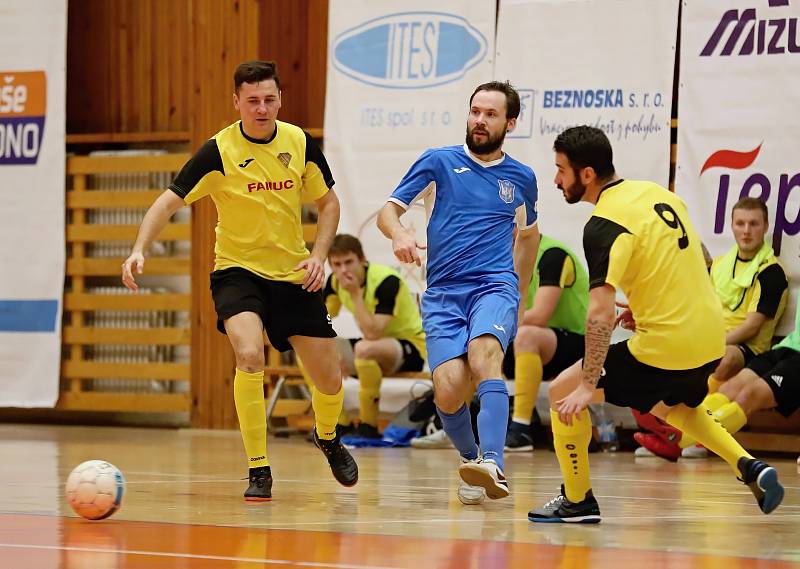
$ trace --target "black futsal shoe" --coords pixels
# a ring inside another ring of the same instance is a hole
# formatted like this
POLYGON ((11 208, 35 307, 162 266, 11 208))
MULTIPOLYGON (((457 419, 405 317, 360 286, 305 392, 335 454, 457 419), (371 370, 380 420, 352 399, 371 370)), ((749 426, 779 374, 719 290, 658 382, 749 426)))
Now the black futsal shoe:
POLYGON ((756 498, 760 508, 765 514, 769 514, 779 506, 784 496, 784 489, 778 480, 776 469, 757 459, 743 457, 738 460, 737 466, 742 475, 741 479, 750 489, 756 498))
POLYGON ((599 506, 590 488, 587 492, 583 501, 576 503, 570 502, 565 495, 564 487, 562 484, 560 494, 540 508, 531 510, 527 516, 530 522, 558 523, 597 523, 601 521, 599 506))
POLYGON ((358 468, 354 459, 350 453, 341 443, 338 434, 334 439, 330 440, 319 439, 315 429, 314 432, 314 442, 326 457, 336 480, 342 485, 347 487, 354 486, 358 480, 358 468))
POLYGON ((244 495, 245 500, 256 502, 272 500, 271 490, 273 481, 271 474, 271 467, 263 467, 251 468, 249 471, 249 486, 244 495))

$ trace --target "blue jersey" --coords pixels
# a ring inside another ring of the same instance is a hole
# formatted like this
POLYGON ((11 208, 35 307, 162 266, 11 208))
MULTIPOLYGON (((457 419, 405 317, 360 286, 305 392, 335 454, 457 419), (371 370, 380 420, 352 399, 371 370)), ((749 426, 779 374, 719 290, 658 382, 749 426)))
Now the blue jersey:
POLYGON ((514 271, 512 240, 514 223, 522 230, 535 226, 537 219, 536 207, 538 191, 535 174, 532 169, 507 155, 491 162, 483 162, 473 157, 464 145, 429 149, 413 164, 388 200, 406 209, 420 198, 424 199, 428 215, 427 242, 428 247, 427 280, 429 287, 477 282, 506 282, 517 285, 518 277, 514 271))

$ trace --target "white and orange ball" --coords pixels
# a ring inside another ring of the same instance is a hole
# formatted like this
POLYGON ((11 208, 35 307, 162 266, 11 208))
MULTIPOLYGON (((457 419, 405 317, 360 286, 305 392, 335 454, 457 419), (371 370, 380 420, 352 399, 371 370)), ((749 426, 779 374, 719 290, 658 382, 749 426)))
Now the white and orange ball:
POLYGON ((112 515, 120 508, 124 491, 124 478, 120 470, 110 463, 99 460, 90 460, 80 464, 71 472, 66 482, 66 497, 73 510, 80 516, 90 520, 102 520, 112 515))

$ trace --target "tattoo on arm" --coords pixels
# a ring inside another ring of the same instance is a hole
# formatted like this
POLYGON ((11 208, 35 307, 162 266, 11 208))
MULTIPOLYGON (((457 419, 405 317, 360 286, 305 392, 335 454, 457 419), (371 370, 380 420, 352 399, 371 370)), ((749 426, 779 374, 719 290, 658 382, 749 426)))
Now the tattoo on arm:
POLYGON ((601 371, 608 351, 613 328, 613 322, 608 322, 601 320, 589 318, 587 322, 585 338, 585 356, 583 362, 584 381, 592 386, 596 386, 601 375, 601 371))

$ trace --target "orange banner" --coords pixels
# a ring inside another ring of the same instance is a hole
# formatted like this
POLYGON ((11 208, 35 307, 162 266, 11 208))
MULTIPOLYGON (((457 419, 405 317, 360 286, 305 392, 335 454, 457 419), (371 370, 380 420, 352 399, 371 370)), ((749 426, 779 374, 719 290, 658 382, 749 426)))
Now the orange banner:
POLYGON ((0 71, 0 118, 34 116, 44 116, 46 109, 46 75, 44 71, 0 71))

